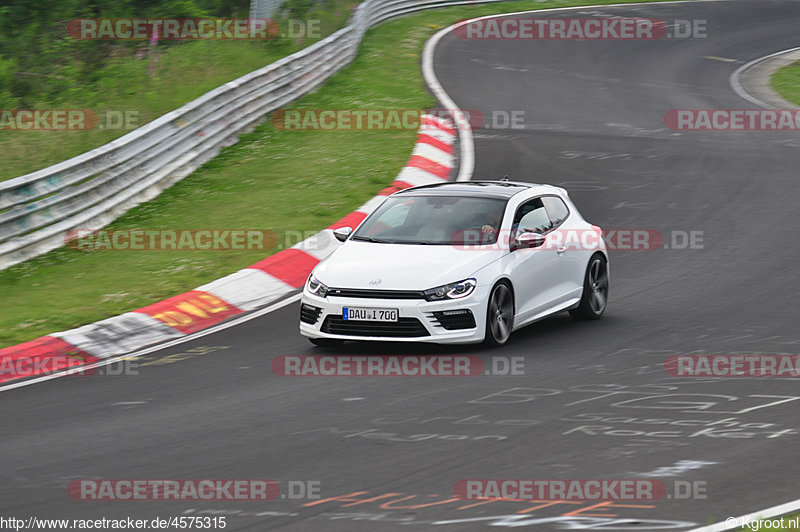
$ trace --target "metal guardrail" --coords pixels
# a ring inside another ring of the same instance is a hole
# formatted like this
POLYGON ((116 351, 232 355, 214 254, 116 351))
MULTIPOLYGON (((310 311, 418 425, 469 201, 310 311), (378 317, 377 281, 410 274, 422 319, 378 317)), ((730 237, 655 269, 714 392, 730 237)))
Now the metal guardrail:
POLYGON ((390 18, 425 9, 453 5, 486 3, 498 0, 366 0, 355 9, 346 27, 309 47, 223 85, 137 129, 107 144, 47 168, 0 183, 0 270, 63 246, 69 231, 77 229, 100 229, 139 203, 150 200, 218 154, 221 148, 237 143, 239 133, 248 131, 272 112, 307 93, 352 61, 365 32, 375 25, 390 18))

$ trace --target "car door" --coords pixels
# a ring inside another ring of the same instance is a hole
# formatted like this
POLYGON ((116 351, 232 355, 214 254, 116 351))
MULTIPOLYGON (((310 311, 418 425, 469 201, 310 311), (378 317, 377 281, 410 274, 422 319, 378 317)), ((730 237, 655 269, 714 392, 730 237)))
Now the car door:
POLYGON ((553 225, 541 196, 522 202, 516 210, 510 235, 512 244, 515 236, 523 232, 536 232, 546 236, 545 244, 537 248, 515 249, 509 255, 510 262, 509 275, 515 288, 516 322, 520 323, 550 307, 563 296, 563 283, 564 273, 559 271, 561 260, 556 248, 548 240, 553 225))
POLYGON ((548 235, 548 242, 556 251, 559 272, 557 296, 554 304, 558 304, 580 296, 582 291, 585 268, 590 251, 586 249, 584 236, 595 236, 583 234, 587 230, 584 223, 576 217, 570 217, 570 210, 562 199, 555 195, 549 195, 541 197, 552 225, 548 235))

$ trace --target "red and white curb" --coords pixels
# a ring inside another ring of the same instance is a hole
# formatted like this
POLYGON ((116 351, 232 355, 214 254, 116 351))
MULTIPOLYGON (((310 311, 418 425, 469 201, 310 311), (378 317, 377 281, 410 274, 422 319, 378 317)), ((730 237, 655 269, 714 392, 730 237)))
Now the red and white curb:
POLYGON ((38 376, 90 364, 209 328, 234 316, 261 308, 302 287, 311 271, 320 261, 332 253, 340 244, 333 236, 332 230, 344 226, 355 227, 390 194, 409 187, 447 180, 454 166, 454 147, 457 137, 452 121, 425 114, 410 159, 394 181, 358 209, 308 239, 239 271, 187 292, 139 309, 74 329, 56 333, 14 346, 0 349, 0 383, 38 376))

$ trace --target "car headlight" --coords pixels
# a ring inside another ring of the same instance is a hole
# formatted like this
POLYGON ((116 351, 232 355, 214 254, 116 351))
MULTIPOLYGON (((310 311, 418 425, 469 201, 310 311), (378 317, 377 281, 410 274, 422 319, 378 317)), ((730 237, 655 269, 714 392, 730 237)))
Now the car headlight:
POLYGON ((308 279, 306 286, 307 291, 312 294, 325 298, 329 290, 327 286, 322 283, 312 274, 311 274, 308 279))
POLYGON ((458 282, 437 287, 424 291, 425 298, 429 301, 435 301, 451 299, 458 299, 468 296, 473 292, 477 285, 477 280, 473 278, 469 278, 458 282))

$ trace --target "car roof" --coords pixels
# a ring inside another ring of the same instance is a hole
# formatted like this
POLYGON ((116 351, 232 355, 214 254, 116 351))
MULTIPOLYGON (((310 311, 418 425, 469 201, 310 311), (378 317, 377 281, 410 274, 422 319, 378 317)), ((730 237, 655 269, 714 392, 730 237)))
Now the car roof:
POLYGON ((527 191, 544 193, 556 190, 567 194, 563 189, 549 185, 511 181, 489 180, 477 180, 479 181, 445 182, 418 186, 402 190, 392 195, 414 196, 415 195, 470 196, 491 197, 507 199, 521 192, 527 191))
POLYGON ((472 196, 509 198, 514 195, 537 185, 528 183, 505 181, 486 181, 445 182, 419 186, 406 189, 395 193, 394 195, 455 195, 472 196))

